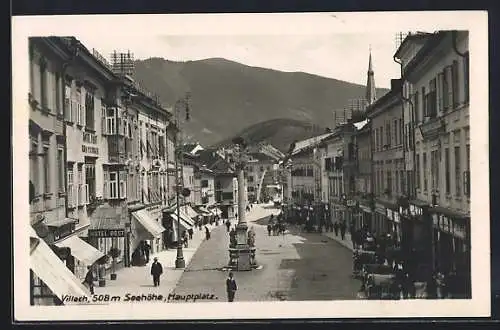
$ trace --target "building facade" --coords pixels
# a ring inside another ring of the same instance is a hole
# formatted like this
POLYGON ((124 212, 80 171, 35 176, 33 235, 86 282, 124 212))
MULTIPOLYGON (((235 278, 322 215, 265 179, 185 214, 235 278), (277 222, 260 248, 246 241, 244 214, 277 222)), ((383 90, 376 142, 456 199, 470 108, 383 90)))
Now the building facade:
POLYGON ((401 81, 394 78, 391 82, 391 90, 368 107, 367 116, 371 122, 371 136, 373 148, 372 159, 372 166, 373 188, 375 200, 375 210, 370 227, 372 231, 378 235, 391 234, 395 242, 401 242, 401 223, 399 216, 398 198, 405 194, 404 181, 405 176, 403 146, 403 135, 402 104, 400 95, 401 91, 401 81))
POLYGON ((415 55, 403 64, 403 79, 411 85, 411 99, 414 109, 415 177, 415 198, 424 202, 424 207, 417 208, 410 203, 408 214, 417 213, 430 228, 432 238, 426 242, 432 246, 433 270, 442 272, 458 280, 460 289, 456 294, 470 296, 470 143, 469 110, 469 68, 468 31, 440 31, 427 37, 415 55))

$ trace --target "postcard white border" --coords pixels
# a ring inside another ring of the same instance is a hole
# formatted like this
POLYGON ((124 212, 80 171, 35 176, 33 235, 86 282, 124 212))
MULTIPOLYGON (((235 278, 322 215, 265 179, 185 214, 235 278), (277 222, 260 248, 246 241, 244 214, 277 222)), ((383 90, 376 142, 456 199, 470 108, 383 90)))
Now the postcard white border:
POLYGON ((475 11, 433 12, 324 13, 270 14, 165 15, 100 15, 13 17, 12 30, 13 58, 13 125, 14 259, 14 316, 16 321, 149 320, 226 319, 321 318, 414 317, 477 317, 490 315, 490 274, 488 112, 488 36, 486 11, 475 11), (86 34, 90 29, 111 39, 116 34, 134 36, 151 35, 151 31, 158 30, 170 35, 247 34, 258 35, 356 33, 384 31, 430 31, 456 29, 470 31, 469 45, 471 66, 470 102, 471 160, 471 187, 472 195, 471 206, 472 284, 472 300, 454 301, 442 300, 352 301, 224 303, 208 303, 195 308, 189 304, 177 304, 161 305, 141 304, 98 306, 29 306, 29 255, 27 226, 29 222, 28 187, 29 176, 27 163, 28 147, 28 109, 27 96, 29 89, 28 52, 27 36, 54 35, 77 36, 84 30, 86 34))

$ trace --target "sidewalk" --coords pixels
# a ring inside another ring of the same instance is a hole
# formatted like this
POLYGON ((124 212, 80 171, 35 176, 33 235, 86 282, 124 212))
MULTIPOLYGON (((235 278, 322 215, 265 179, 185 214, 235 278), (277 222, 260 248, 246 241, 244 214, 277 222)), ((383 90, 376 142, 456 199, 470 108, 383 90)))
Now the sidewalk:
MULTIPOLYGON (((101 295, 120 296, 123 301, 124 294, 131 293, 132 295, 153 294, 162 294, 167 295, 174 290, 185 269, 175 269, 175 262, 177 254, 177 249, 172 249, 166 250, 150 255, 150 262, 144 266, 135 266, 123 268, 116 271, 117 279, 113 281, 109 279, 109 274, 106 278, 106 287, 95 287, 95 294, 101 295), (161 277, 161 285, 157 288, 153 286, 152 279, 150 272, 151 264, 156 256, 163 267, 163 273, 161 277)), ((189 241, 188 249, 183 247, 183 254, 186 268, 187 268, 192 258, 202 243, 205 239, 205 230, 203 225, 202 230, 194 229, 193 238, 189 241)), ((207 225, 210 231, 218 227, 212 225, 207 225)), ((224 226, 220 223, 219 227, 224 226)))
POLYGON ((327 237, 337 242, 343 246, 347 248, 352 251, 353 251, 353 244, 351 239, 351 235, 348 233, 345 234, 344 240, 342 240, 340 234, 337 236, 335 236, 335 232, 323 232, 322 235, 327 237))

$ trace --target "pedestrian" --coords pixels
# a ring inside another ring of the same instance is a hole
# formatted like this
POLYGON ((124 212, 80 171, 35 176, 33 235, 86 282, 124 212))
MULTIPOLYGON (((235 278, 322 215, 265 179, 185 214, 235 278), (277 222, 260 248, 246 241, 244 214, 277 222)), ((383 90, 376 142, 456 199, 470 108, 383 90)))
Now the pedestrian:
POLYGON ((146 241, 144 241, 143 250, 145 255, 146 261, 146 263, 149 263, 149 259, 151 247, 146 241))
POLYGON ((188 229, 189 239, 191 240, 193 239, 193 235, 194 233, 192 228, 190 228, 188 229))
POLYGON ((231 223, 229 219, 228 218, 225 224, 227 229, 227 232, 230 232, 231 223))
POLYGON ((334 225, 334 230, 336 238, 337 237, 339 232, 339 225, 337 221, 336 221, 334 225))
POLYGON ((183 231, 182 240, 183 240, 184 248, 188 248, 188 236, 187 231, 183 231))
POLYGON ((226 289, 228 298, 228 302, 233 302, 234 300, 235 294, 237 290, 237 285, 235 280, 233 277, 233 273, 231 272, 229 272, 229 276, 226 280, 226 289))
POLYGON ((268 236, 271 236, 272 226, 271 222, 270 224, 269 222, 267 225, 268 236))
POLYGON ((341 239, 344 240, 346 231, 346 226, 345 222, 342 222, 340 225, 340 229, 341 239))
POLYGON ((235 218, 237 221, 238 217, 238 213, 235 213, 235 218))
POLYGON ((205 230, 206 240, 209 240, 210 238, 210 232, 207 226, 205 226, 205 230))
POLYGON ((163 269, 161 263, 159 262, 157 257, 155 257, 151 267, 151 274, 153 278, 153 282, 155 287, 156 287, 160 285, 160 277, 163 272, 163 269))
POLYGON ((87 268, 88 270, 85 276, 85 278, 82 284, 84 284, 89 290, 92 295, 94 294, 94 278, 92 266, 88 266, 87 268))

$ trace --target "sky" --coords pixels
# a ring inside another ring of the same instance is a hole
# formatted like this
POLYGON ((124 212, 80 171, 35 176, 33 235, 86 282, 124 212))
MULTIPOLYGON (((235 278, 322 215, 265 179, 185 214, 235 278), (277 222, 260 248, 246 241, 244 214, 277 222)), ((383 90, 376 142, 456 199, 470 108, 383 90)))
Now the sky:
POLYGON ((158 35, 133 38, 128 37, 118 38, 107 38, 100 35, 79 35, 75 36, 89 49, 94 48, 108 59, 112 50, 123 51, 131 51, 136 59, 144 59, 152 57, 160 57, 174 61, 196 60, 214 57, 221 57, 248 65, 274 69, 287 72, 300 71, 359 84, 366 85, 369 52, 371 48, 376 87, 386 88, 390 87, 390 79, 399 78, 399 65, 393 61, 393 55, 396 49, 396 31, 383 33, 346 33, 319 35, 246 35, 242 36, 226 35, 158 35))
POLYGON ((485 16, 479 12, 432 12, 289 13, 239 14, 99 15, 49 16, 16 17, 13 23, 13 36, 32 35, 56 35, 75 36, 89 49, 94 48, 107 58, 113 50, 122 51, 130 50, 137 59, 160 57, 174 61, 196 60, 214 57, 221 57, 248 65, 287 71, 301 71, 364 85, 366 81, 369 51, 371 47, 376 86, 386 88, 390 87, 390 80, 400 76, 400 68, 393 58, 396 47, 396 35, 401 32, 416 31, 432 32, 441 29, 469 29, 473 26, 478 26, 479 19, 485 16))

